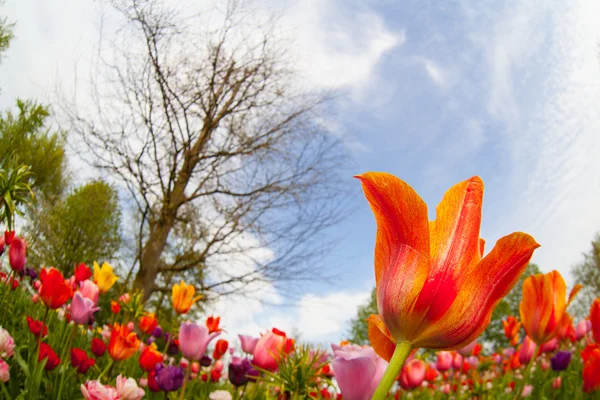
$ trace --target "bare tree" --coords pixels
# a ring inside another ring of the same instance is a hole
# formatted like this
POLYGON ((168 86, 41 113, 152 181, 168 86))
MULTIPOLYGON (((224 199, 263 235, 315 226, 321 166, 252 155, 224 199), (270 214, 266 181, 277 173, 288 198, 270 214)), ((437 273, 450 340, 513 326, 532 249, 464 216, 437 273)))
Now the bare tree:
POLYGON ((99 51, 97 66, 103 80, 93 82, 94 110, 86 112, 78 110, 74 101, 65 108, 70 126, 93 156, 91 160, 95 166, 118 178, 127 189, 135 209, 135 259, 131 268, 135 272, 134 286, 143 290, 146 299, 156 292, 167 293, 173 280, 182 278, 194 281, 208 297, 232 293, 251 283, 263 281, 276 282, 281 285, 314 278, 319 257, 328 247, 321 232, 339 221, 344 212, 344 199, 339 172, 346 160, 343 146, 320 122, 330 99, 327 93, 317 93, 300 89, 281 42, 275 40, 271 22, 256 24, 251 10, 238 1, 227 1, 221 14, 223 22, 215 29, 204 26, 199 13, 189 18, 156 0, 114 0, 110 3, 126 20, 106 49, 99 51))

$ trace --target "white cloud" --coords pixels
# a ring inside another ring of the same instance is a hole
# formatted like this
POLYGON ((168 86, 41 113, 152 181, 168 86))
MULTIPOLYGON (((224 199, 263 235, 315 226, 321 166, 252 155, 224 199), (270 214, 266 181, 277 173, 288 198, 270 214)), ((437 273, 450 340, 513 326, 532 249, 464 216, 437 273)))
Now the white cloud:
POLYGON ((434 83, 436 83, 438 86, 445 87, 447 83, 447 79, 445 73, 436 63, 429 59, 423 59, 423 64, 425 69, 427 73, 434 83))

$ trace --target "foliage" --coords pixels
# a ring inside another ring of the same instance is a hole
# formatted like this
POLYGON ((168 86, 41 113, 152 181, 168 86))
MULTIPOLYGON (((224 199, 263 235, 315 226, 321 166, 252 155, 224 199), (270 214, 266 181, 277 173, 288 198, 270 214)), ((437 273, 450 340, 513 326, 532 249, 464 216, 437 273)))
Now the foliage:
POLYGON ((21 165, 28 165, 36 183, 34 190, 41 198, 52 199, 61 194, 65 187, 65 155, 63 134, 58 132, 51 133, 45 124, 50 113, 46 107, 31 101, 17 100, 17 112, 10 111, 0 114, 0 161, 7 167, 15 167, 21 165))
POLYGON ((15 169, 2 167, 0 170, 0 206, 2 209, 2 213, 0 217, 0 222, 4 222, 9 230, 14 229, 14 220, 15 214, 24 215, 18 206, 28 204, 33 196, 31 188, 31 173, 29 168, 25 166, 21 166, 15 169))
POLYGON ((573 268, 573 274, 575 282, 583 285, 584 287, 574 301, 572 313, 581 319, 588 317, 590 305, 597 297, 600 297, 600 231, 592 241, 589 251, 583 254, 583 260, 573 268))
POLYGON ((59 269, 65 274, 71 272, 75 263, 84 262, 90 264, 94 261, 114 261, 121 243, 120 230, 120 210, 116 190, 102 180, 95 180, 76 188, 62 200, 43 206, 44 213, 36 217, 37 223, 31 230, 29 240, 32 245, 32 252, 29 260, 32 265, 52 265, 59 269))
POLYGON ((349 340, 354 343, 362 345, 369 344, 367 318, 372 314, 378 314, 376 295, 376 289, 374 288, 369 299, 366 303, 359 306, 357 312, 357 316, 350 321, 349 340))

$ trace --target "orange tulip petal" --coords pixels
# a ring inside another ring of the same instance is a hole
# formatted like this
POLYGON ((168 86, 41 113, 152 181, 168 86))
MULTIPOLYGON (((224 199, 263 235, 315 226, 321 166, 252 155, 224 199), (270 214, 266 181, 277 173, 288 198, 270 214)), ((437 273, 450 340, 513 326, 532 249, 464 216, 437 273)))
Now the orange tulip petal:
POLYGON ((388 266, 377 287, 377 301, 379 313, 391 335, 397 341, 412 341, 413 335, 423 320, 426 310, 414 310, 414 306, 427 277, 429 266, 428 260, 414 249, 405 245, 399 245, 396 251, 396 257, 388 266))
POLYGON ((485 244, 485 240, 481 238, 479 239, 479 243, 480 257, 483 258, 484 254, 485 244))
POLYGON ((490 321, 492 312, 497 304, 514 286, 525 269, 534 251, 539 245, 531 236, 520 232, 500 238, 492 250, 469 274, 457 297, 444 317, 438 323, 424 323, 424 331, 417 333, 419 339, 413 343, 413 347, 424 347, 434 349, 455 349, 460 348, 474 341, 485 329, 490 321))
POLYGON ((570 293, 569 296, 567 303, 567 308, 574 298, 579 292, 582 288, 583 290, 583 285, 579 284, 575 284, 570 293))
POLYGON ((397 252, 400 245, 410 246, 425 257, 429 257, 429 230, 427 206, 417 193, 407 183, 388 173, 370 172, 355 177, 361 181, 363 190, 377 221, 377 233, 375 251, 375 276, 377 285, 383 275, 386 268, 391 265, 397 258, 397 252))
POLYGON ((367 318, 368 326, 368 333, 370 344, 378 355, 389 362, 395 350, 396 346, 387 329, 383 321, 379 315, 372 314, 367 318))
POLYGON ((481 259, 481 244, 479 239, 483 193, 483 183, 479 177, 473 177, 450 188, 444 195, 442 200, 436 209, 436 220, 430 223, 430 269, 429 276, 420 294, 415 307, 417 311, 427 310, 427 321, 435 322, 444 316, 452 304, 470 271, 481 259))

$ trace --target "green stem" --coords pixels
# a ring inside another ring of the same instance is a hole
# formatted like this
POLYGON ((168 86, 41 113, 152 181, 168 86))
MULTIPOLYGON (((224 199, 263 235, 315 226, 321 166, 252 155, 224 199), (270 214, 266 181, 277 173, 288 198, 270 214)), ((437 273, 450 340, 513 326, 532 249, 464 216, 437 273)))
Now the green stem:
POLYGON ((4 288, 5 290, 1 301, 0 302, 0 309, 3 309, 3 305, 5 300, 8 293, 11 289, 12 288, 11 284, 11 280, 14 272, 11 267, 11 270, 7 278, 6 284, 4 288))
POLYGON ((396 348, 385 372, 371 400, 382 400, 386 399, 388 393, 401 369, 409 355, 412 349, 411 343, 404 341, 397 343, 396 348))
POLYGON ((64 369, 61 375, 58 393, 57 399, 60 400, 62 397, 63 386, 64 382, 64 378, 67 373, 66 369, 68 368, 69 361, 67 361, 72 345, 75 334, 76 334, 77 324, 74 323, 71 332, 66 348, 63 351, 61 355, 62 356, 61 360, 64 364, 64 369))
POLYGON ((191 370, 191 362, 193 361, 189 361, 186 370, 186 374, 184 380, 183 385, 180 396, 180 400, 183 400, 185 391, 189 378, 191 370))
POLYGON ((101 381, 101 379, 112 367, 114 363, 114 361, 115 360, 111 359, 108 364, 107 366, 99 376, 97 380, 100 381, 101 381))

